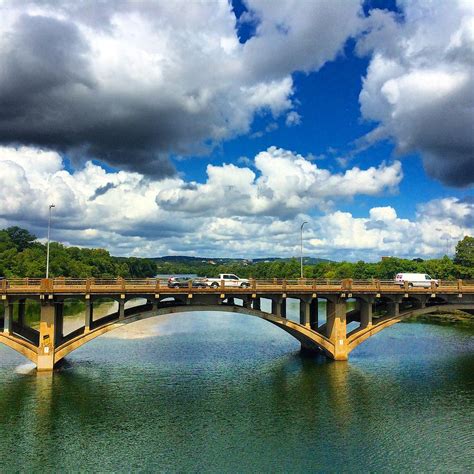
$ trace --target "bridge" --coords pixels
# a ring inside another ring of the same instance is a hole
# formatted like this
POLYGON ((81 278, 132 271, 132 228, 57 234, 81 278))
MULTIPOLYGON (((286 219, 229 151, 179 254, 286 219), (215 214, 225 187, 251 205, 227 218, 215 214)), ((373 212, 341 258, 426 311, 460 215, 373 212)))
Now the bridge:
POLYGON ((34 363, 39 371, 51 371, 57 363, 73 351, 102 334, 139 320, 166 314, 195 311, 221 311, 244 314, 260 318, 279 327, 300 341, 302 350, 320 352, 335 360, 347 360, 350 352, 370 337, 402 320, 416 315, 439 311, 459 309, 474 314, 474 281, 442 281, 427 288, 409 286, 407 282, 402 286, 392 281, 343 279, 251 280, 247 287, 229 287, 223 279, 217 288, 196 288, 190 283, 186 288, 168 288, 166 281, 158 279, 125 280, 121 278, 111 280, 58 278, 50 279, 25 279, 0 280, 0 342, 22 354, 34 363), (65 304, 72 301, 80 302, 83 307, 83 322, 79 328, 65 334, 64 315, 65 304), (102 317, 96 317, 95 309, 104 298, 114 302, 117 310, 102 317), (299 322, 287 319, 287 302, 290 298, 299 301, 299 322), (33 302, 38 313, 26 319, 27 302, 33 302), (326 316, 319 318, 318 301, 326 301, 326 316), (357 322, 355 329, 347 330, 350 322, 357 322), (139 298, 143 303, 133 306, 129 304, 139 298), (271 310, 263 311, 262 306, 268 306, 271 310))

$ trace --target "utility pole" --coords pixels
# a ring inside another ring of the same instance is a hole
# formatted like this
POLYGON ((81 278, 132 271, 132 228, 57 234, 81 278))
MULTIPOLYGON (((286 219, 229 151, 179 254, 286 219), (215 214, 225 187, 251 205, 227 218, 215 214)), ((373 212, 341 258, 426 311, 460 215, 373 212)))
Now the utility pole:
POLYGON ((307 222, 305 221, 301 224, 300 231, 300 237, 301 249, 300 253, 301 265, 301 278, 304 278, 303 265, 303 228, 306 223, 307 225, 307 222))
POLYGON ((47 248, 46 269, 46 279, 50 278, 49 277, 49 265, 50 245, 50 240, 51 222, 52 210, 55 206, 54 204, 50 204, 49 207, 49 218, 48 222, 47 243, 47 248))

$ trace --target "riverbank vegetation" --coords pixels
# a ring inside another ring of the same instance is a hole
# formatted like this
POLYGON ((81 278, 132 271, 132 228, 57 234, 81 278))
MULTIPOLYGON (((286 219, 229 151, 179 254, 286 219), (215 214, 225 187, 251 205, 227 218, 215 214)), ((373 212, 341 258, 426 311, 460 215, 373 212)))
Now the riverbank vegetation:
MULTIPOLYGON (((300 274, 300 264, 297 258, 254 262, 247 260, 232 260, 217 263, 207 258, 190 260, 178 257, 149 259, 132 257, 113 257, 107 250, 72 247, 68 247, 53 241, 50 246, 50 275, 54 277, 58 276, 84 278, 88 277, 105 278, 141 278, 152 277, 158 274, 196 274, 200 276, 215 276, 221 273, 235 273, 241 277, 262 279, 271 278, 298 278, 300 274)), ((467 236, 458 242, 454 258, 421 259, 417 258, 411 260, 392 257, 374 263, 360 262, 336 262, 326 261, 305 265, 305 277, 336 279, 344 278, 365 279, 392 279, 397 272, 429 273, 433 278, 448 279, 474 279, 474 237, 467 236)), ((41 277, 45 275, 46 259, 46 246, 37 240, 35 236, 28 231, 18 227, 10 227, 0 231, 0 275, 7 278, 20 277, 41 277)))

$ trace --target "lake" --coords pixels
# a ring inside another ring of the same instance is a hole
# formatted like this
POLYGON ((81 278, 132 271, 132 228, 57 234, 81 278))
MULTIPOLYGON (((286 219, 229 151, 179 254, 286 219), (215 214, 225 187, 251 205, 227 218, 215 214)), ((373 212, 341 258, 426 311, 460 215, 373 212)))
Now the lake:
POLYGON ((346 362, 333 362, 321 356, 301 357, 297 340, 267 322, 244 315, 219 313, 185 313, 137 322, 92 341, 68 356, 66 363, 52 374, 36 374, 23 357, 0 344, 0 471, 166 471, 205 472, 412 471, 472 471, 474 467, 474 328, 443 326, 421 323, 402 323, 385 330, 357 348, 346 362))

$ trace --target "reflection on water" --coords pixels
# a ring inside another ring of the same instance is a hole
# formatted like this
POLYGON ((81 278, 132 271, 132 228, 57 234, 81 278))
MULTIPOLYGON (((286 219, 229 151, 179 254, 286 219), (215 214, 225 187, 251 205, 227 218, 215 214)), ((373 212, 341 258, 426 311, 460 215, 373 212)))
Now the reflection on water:
POLYGON ((140 340, 121 338, 98 338, 70 355, 66 363, 53 374, 26 375, 14 371, 25 359, 0 345, 0 455, 2 470, 83 470, 116 471, 144 470, 203 471, 411 471, 455 470, 465 472, 473 469, 472 418, 474 414, 474 331, 421 324, 400 324, 384 331, 356 349, 349 362, 332 362, 322 357, 301 357, 295 340, 279 329, 257 318, 217 313, 197 313, 176 315, 139 322, 142 331, 149 329, 154 336, 140 340))

